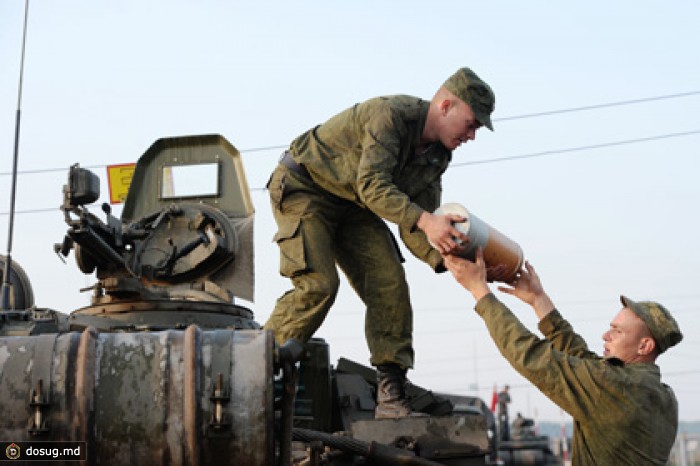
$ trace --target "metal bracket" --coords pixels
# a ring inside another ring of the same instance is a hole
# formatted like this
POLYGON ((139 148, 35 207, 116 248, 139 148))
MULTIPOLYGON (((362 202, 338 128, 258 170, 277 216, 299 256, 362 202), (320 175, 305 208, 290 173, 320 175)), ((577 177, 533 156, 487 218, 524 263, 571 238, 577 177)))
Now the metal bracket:
POLYGON ((48 420, 44 418, 45 412, 51 404, 48 400, 48 395, 45 399, 43 392, 43 379, 39 379, 37 383, 37 387, 31 391, 30 401, 29 406, 33 409, 33 414, 28 432, 33 436, 45 434, 50 431, 48 420))
POLYGON ((210 401, 212 402, 211 409, 211 416, 209 422, 209 434, 214 436, 223 435, 227 436, 231 434, 232 423, 230 415, 227 414, 225 407, 230 402, 232 386, 231 374, 232 360, 233 338, 230 330, 216 330, 213 334, 213 339, 212 343, 216 349, 215 355, 212 355, 211 366, 212 381, 210 401))
POLYGON ((210 420, 209 425, 215 432, 219 432, 230 429, 231 423, 223 409, 223 405, 228 403, 230 400, 229 392, 224 386, 223 379, 223 375, 220 371, 216 376, 216 381, 212 388, 212 394, 210 398, 214 405, 214 409, 210 420))
POLYGON ((28 404, 32 412, 30 419, 28 432, 33 436, 47 434, 50 429, 47 412, 50 406, 51 376, 54 348, 58 334, 42 334, 39 337, 34 354, 34 358, 33 362, 34 366, 32 373, 29 402, 28 404))

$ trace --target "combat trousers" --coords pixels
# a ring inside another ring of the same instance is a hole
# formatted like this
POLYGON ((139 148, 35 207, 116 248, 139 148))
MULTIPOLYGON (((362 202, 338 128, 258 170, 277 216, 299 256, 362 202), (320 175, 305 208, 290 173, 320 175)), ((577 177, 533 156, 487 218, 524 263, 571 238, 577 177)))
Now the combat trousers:
POLYGON ((332 195, 317 186, 309 179, 280 165, 275 170, 268 184, 273 213, 278 226, 275 238, 280 250, 280 274, 291 279, 294 287, 277 300, 275 308, 263 328, 274 330, 276 341, 281 344, 292 337, 307 342, 323 322, 336 297, 340 282, 336 265, 343 271, 349 282, 366 306, 365 335, 371 356, 370 363, 374 365, 394 363, 404 368, 413 368, 412 327, 412 311, 404 269, 393 235, 383 220, 370 211, 351 202, 332 195))

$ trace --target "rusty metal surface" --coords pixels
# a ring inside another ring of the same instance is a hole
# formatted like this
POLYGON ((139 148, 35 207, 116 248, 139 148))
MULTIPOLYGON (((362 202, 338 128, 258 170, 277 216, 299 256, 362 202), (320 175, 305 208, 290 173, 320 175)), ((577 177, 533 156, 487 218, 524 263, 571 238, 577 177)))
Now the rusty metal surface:
POLYGON ((43 440, 85 440, 88 446, 88 463, 93 464, 154 464, 185 465, 234 463, 265 466, 274 462, 272 360, 273 338, 267 330, 229 330, 205 331, 191 325, 187 330, 132 333, 97 333, 94 329, 57 335, 51 355, 42 355, 49 345, 37 337, 7 337, 0 340, 0 433, 14 441, 43 440), (50 429, 40 436, 32 436, 27 429, 35 414, 28 401, 39 358, 49 359, 51 380, 44 384, 50 405, 46 411, 50 429), (209 426, 216 404, 211 400, 212 388, 217 376, 212 367, 226 367, 228 400, 219 403, 225 418, 231 421, 227 428, 215 433, 209 426), (216 361, 223 357, 226 362, 222 366, 216 361))
MULTIPOLYGON (((75 366, 76 378, 74 397, 76 403, 71 422, 71 427, 75 434, 75 439, 84 439, 88 437, 88 433, 93 431, 94 425, 94 380, 97 337, 98 333, 94 328, 88 328, 80 334, 75 366)), ((88 457, 94 449, 94 445, 88 444, 88 457)))
POLYGON ((185 328, 190 324, 195 323, 204 328, 224 328, 255 329, 261 326, 253 320, 253 313, 247 308, 231 304, 211 303, 180 300, 162 300, 140 301, 130 301, 90 306, 77 310, 69 316, 68 322, 72 330, 81 330, 91 326, 103 331, 126 330, 161 330, 167 328, 185 328))
POLYGON ((488 450, 488 443, 485 420, 481 415, 453 415, 436 417, 414 417, 395 419, 367 420, 356 421, 352 425, 352 434, 354 438, 368 442, 372 441, 393 446, 406 447, 415 451, 422 457, 435 460, 473 456, 483 456, 488 450))
POLYGON ((272 374, 272 356, 274 340, 270 331, 239 331, 234 333, 231 379, 232 392, 239 396, 232 397, 228 410, 233 425, 237 426, 235 444, 242 458, 247 458, 248 463, 243 462, 239 464, 264 465, 272 464, 274 450, 273 438, 274 412, 271 407, 273 402, 273 388, 271 383, 262 383, 262 374, 272 374))
POLYGON ((196 426, 200 425, 198 418, 197 400, 198 396, 197 387, 199 387, 197 369, 197 356, 201 339, 201 332, 197 326, 189 326, 186 330, 184 335, 183 354, 184 378, 183 397, 183 425, 185 426, 184 439, 185 457, 187 460, 187 464, 195 465, 199 464, 199 455, 196 426))

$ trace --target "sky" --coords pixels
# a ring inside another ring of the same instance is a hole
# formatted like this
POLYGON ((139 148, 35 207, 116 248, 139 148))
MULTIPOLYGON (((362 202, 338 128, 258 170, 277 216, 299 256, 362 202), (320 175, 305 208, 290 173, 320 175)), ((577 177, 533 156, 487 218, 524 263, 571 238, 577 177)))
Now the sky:
MULTIPOLYGON (((698 275, 700 261, 698 205, 700 201, 700 33, 697 28, 700 3, 688 0, 663 3, 636 0, 572 2, 528 1, 331 2, 135 0, 34 0, 30 3, 21 102, 18 94, 25 1, 3 0, 0 4, 0 155, 0 205, 0 253, 7 253, 9 199, 17 107, 21 107, 19 166, 12 256, 31 278, 36 305, 68 313, 89 303, 89 294, 78 291, 95 281, 77 270, 72 255, 64 265, 53 252, 53 244, 61 241, 66 229, 59 207, 69 166, 77 162, 102 176, 103 202, 108 201, 105 165, 133 162, 160 137, 220 133, 241 151, 255 207, 256 302, 244 302, 264 324, 278 297, 291 285, 278 274, 278 252, 271 240, 276 230, 264 186, 282 150, 294 137, 353 104, 378 95, 407 94, 428 98, 458 67, 469 66, 491 85, 496 94, 495 131, 480 130, 474 140, 457 149, 443 180, 443 202, 458 202, 521 245, 559 309, 596 352, 602 353, 602 334, 620 308, 619 295, 661 302, 673 312, 686 338, 658 359, 664 381, 673 387, 679 400, 681 420, 700 420, 700 325, 698 275)), ((511 385, 511 412, 554 422, 570 419, 512 369, 500 355, 474 310, 474 299, 447 274, 438 274, 406 252, 406 268, 414 310, 415 367, 408 375, 414 383, 435 391, 479 396, 488 401, 495 386, 511 385)), ((332 363, 342 356, 368 365, 369 356, 363 334, 364 307, 344 281, 334 307, 316 335, 330 343, 332 363)), ((534 312, 513 298, 499 294, 529 328, 537 332, 534 312)))

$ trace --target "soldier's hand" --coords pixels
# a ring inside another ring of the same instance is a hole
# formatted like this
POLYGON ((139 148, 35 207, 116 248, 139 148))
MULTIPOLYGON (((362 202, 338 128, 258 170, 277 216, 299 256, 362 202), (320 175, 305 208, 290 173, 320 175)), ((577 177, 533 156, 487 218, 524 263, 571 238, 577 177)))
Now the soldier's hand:
POLYGON ((472 294, 477 301, 490 292, 486 279, 487 273, 482 251, 480 247, 476 254, 476 258, 475 262, 453 255, 448 255, 444 256, 445 266, 452 274, 457 281, 472 294))
POLYGON ((418 220, 417 225, 426 235, 431 245, 443 255, 452 254, 458 254, 464 251, 464 244, 469 243, 469 238, 455 227, 453 223, 460 223, 467 220, 463 217, 455 214, 439 215, 435 215, 426 211, 422 213, 418 220))
POLYGON ((510 287, 504 286, 499 286, 498 290, 511 295, 515 296, 524 302, 531 305, 535 310, 540 319, 555 307, 542 286, 540 279, 533 266, 526 260, 525 266, 517 275, 515 279, 510 283, 510 287))
POLYGON ((503 292, 517 297, 526 303, 531 304, 533 303, 538 294, 544 293, 543 289, 538 276, 535 271, 533 266, 526 260, 523 270, 522 268, 510 284, 510 287, 504 286, 499 286, 498 289, 503 292))

